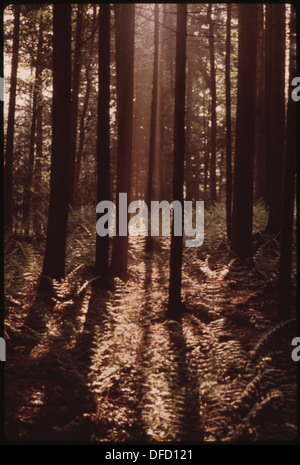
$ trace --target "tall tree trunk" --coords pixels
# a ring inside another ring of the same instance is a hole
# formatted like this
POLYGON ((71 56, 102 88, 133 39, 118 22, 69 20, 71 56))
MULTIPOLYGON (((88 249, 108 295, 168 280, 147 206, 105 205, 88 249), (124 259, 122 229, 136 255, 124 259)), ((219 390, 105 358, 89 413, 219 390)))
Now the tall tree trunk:
POLYGON ((230 66, 231 40, 231 4, 227 4, 227 12, 226 35, 226 45, 225 68, 225 76, 226 98, 226 214, 227 236, 229 243, 231 239, 231 214, 232 192, 232 145, 231 122, 231 89, 230 66))
POLYGON ((17 82, 18 61, 19 43, 20 15, 20 5, 14 5, 14 21, 13 36, 12 59, 10 85, 9 105, 8 114, 8 118, 6 140, 5 163, 5 168, 4 172, 5 180, 5 229, 10 231, 12 220, 12 189, 13 173, 14 135, 15 113, 16 92, 17 82))
MULTIPOLYGON (((176 63, 175 86, 175 104, 174 127, 174 151, 173 174, 173 200, 179 201, 182 206, 182 218, 183 216, 183 193, 184 171, 185 135, 185 86, 186 72, 185 68, 186 64, 186 42, 187 20, 187 4, 177 4, 177 21, 176 44, 176 63)), ((182 256, 182 251, 183 245, 182 240, 182 236, 175 236, 174 231, 174 222, 173 220, 171 244, 170 269, 168 313, 169 318, 182 313, 181 290, 182 256)))
POLYGON ((287 114, 286 141, 286 145, 284 165, 283 192, 281 207, 281 235, 280 246, 279 289, 280 293, 279 304, 279 318, 284 319, 290 317, 291 303, 291 280, 292 258, 293 230, 294 203, 295 191, 296 157, 297 127, 297 114, 296 105, 291 96, 292 88, 291 83, 296 74, 296 12, 293 6, 291 9, 290 32, 290 49, 289 80, 290 84, 287 114))
POLYGON ((256 80, 256 63, 257 5, 245 4, 238 4, 239 32, 238 73, 238 92, 237 111, 234 177, 233 202, 232 227, 232 234, 231 249, 241 258, 246 258, 251 256, 252 252, 252 230, 253 208, 253 174, 254 152, 255 122, 256 80))
POLYGON ((81 52, 82 47, 83 19, 84 5, 78 3, 77 7, 76 22, 75 43, 73 67, 72 80, 72 99, 71 103, 72 111, 72 118, 71 123, 72 127, 71 132, 72 133, 71 140, 71 152, 72 154, 70 166, 70 203, 73 207, 75 204, 74 186, 75 168, 76 145, 77 137, 78 113, 78 107, 80 83, 80 77, 82 65, 82 61, 81 52))
POLYGON ((271 19, 272 23, 271 32, 271 69, 270 82, 266 81, 270 88, 270 112, 268 115, 270 119, 270 154, 267 161, 267 171, 269 174, 268 192, 269 204, 269 217, 267 230, 273 234, 279 234, 281 225, 280 222, 280 207, 282 187, 282 177, 284 150, 285 132, 285 4, 273 4, 268 6, 271 8, 271 19))
POLYGON ((118 139, 117 196, 116 202, 117 208, 117 236, 114 238, 113 245, 111 267, 111 275, 123 279, 127 279, 128 243, 128 230, 125 236, 119 234, 118 227, 119 193, 127 193, 128 204, 130 202, 131 180, 132 150, 133 122, 133 81, 134 59, 134 34, 135 4, 115 4, 116 24, 116 58, 117 80, 117 105, 118 139))
MULTIPOLYGON (((84 148, 85 138, 88 124, 86 119, 87 111, 89 107, 89 103, 93 79, 92 74, 92 61, 91 57, 93 56, 95 48, 95 39, 96 29, 95 25, 97 20, 97 5, 93 3, 93 24, 89 44, 90 55, 85 55, 86 59, 85 64, 85 81, 86 83, 83 104, 79 120, 79 135, 78 148, 76 144, 76 150, 74 164, 74 172, 72 193, 72 207, 75 208, 80 206, 82 200, 79 189, 80 183, 79 184, 82 159, 84 148)), ((72 118, 73 125, 76 119, 72 118)), ((83 54, 81 54, 81 61, 83 57, 83 54)))
POLYGON ((265 5, 261 4, 258 7, 258 19, 257 52, 257 91, 256 114, 255 152, 254 167, 255 200, 257 201, 261 199, 265 201, 266 168, 265 143, 266 132, 265 117, 265 98, 267 90, 265 86, 269 86, 269 82, 265 80, 265 64, 266 60, 265 53, 264 6, 265 5))
POLYGON ((270 166, 272 158, 271 145, 272 134, 271 131, 271 92, 272 70, 272 8, 273 4, 266 4, 265 11, 265 84, 265 152, 266 173, 265 184, 265 192, 264 196, 267 207, 270 203, 270 172, 268 168, 270 166))
POLYGON ((33 89, 32 108, 32 112, 29 147, 29 154, 27 164, 25 170, 24 196, 23 201, 23 223, 24 233, 27 237, 30 232, 30 221, 31 199, 32 185, 34 165, 34 161, 36 137, 36 132, 37 116, 39 108, 39 101, 41 97, 41 77, 43 69, 42 57, 43 37, 44 32, 43 27, 43 13, 41 10, 40 16, 39 30, 36 61, 36 68, 33 89))
MULTIPOLYGON (((186 85, 187 91, 186 126, 186 169, 185 183, 186 187, 186 200, 191 201, 198 195, 195 188, 195 182, 194 171, 195 159, 192 160, 191 142, 192 130, 191 132, 192 118, 192 100, 193 80, 193 76, 192 61, 190 57, 187 57, 187 75, 186 79, 187 81, 186 85)), ((199 173, 197 177, 199 180, 199 173)))
POLYGON ((40 290, 46 290, 51 288, 51 280, 65 278, 65 259, 67 226, 71 145, 71 4, 54 4, 53 9, 53 97, 52 120, 52 146, 49 208, 46 247, 42 274, 40 282, 40 290))
MULTIPOLYGON (((99 16, 99 78, 98 111, 97 138, 97 203, 106 200, 110 200, 110 4, 101 4, 99 16)), ((96 284, 106 287, 108 285, 109 269, 109 235, 102 237, 97 234, 96 239, 96 250, 95 275, 100 277, 96 284)))
MULTIPOLYGON (((159 39, 159 5, 155 3, 154 20, 154 49, 153 72, 152 97, 151 109, 150 128, 149 153, 148 171, 147 188, 147 204, 149 208, 153 199, 154 191, 153 187, 155 168, 156 154, 157 142, 156 144, 158 124, 157 123, 158 114, 157 110, 158 106, 158 79, 159 39)), ((146 242, 146 248, 149 253, 153 250, 153 245, 150 234, 146 242)), ((150 225, 150 208, 149 212, 148 224, 150 225)))
POLYGON ((32 179, 32 175, 34 163, 35 136, 36 127, 37 105, 37 100, 36 81, 33 85, 32 98, 32 111, 30 132, 29 141, 29 150, 28 159, 26 160, 24 180, 23 200, 22 223, 22 229, 25 236, 29 236, 29 219, 30 203, 32 179))
POLYGON ((85 138, 86 132, 86 117, 89 104, 90 95, 91 91, 91 86, 92 82, 90 74, 90 65, 87 65, 85 74, 86 78, 86 87, 82 111, 80 116, 79 127, 79 140, 78 147, 76 152, 75 165, 74 179, 73 194, 73 202, 72 206, 77 207, 81 205, 80 195, 79 188, 79 184, 81 165, 84 147, 85 138))
POLYGON ((176 53, 176 38, 173 32, 175 25, 176 4, 169 3, 167 6, 166 24, 168 33, 168 51, 167 55, 168 59, 168 88, 166 101, 170 101, 169 108, 165 110, 165 121, 168 129, 167 154, 166 164, 168 167, 168 178, 166 179, 164 199, 171 201, 172 195, 172 183, 171 181, 173 177, 172 155, 173 137, 174 111, 173 104, 175 96, 175 68, 174 64, 176 53))
POLYGON ((43 148, 43 106, 42 95, 40 92, 38 99, 37 110, 36 133, 36 155, 35 159, 34 180, 34 194, 33 217, 33 224, 34 232, 36 236, 40 236, 42 233, 42 216, 43 210, 42 201, 40 193, 40 189, 42 177, 42 170, 43 148))
POLYGON ((158 77, 159 85, 159 108, 158 112, 159 116, 158 126, 160 131, 159 142, 158 156, 159 160, 159 196, 160 200, 165 199, 165 174, 164 159, 165 161, 164 152, 165 128, 164 107, 165 103, 164 86, 164 78, 163 80, 164 73, 165 53, 165 49, 166 31, 165 29, 167 12, 166 9, 166 4, 163 4, 162 26, 160 35, 161 39, 161 44, 159 66, 159 79, 158 77))
POLYGON ((208 179, 209 151, 208 145, 209 135, 208 131, 209 132, 207 120, 205 113, 205 93, 203 93, 203 136, 204 158, 204 170, 203 183, 203 187, 205 202, 207 198, 206 192, 207 190, 208 179))
POLYGON ((211 17, 212 9, 212 4, 208 4, 207 21, 209 25, 209 40, 210 62, 210 80, 211 102, 211 130, 210 147, 211 151, 210 168, 210 187, 211 199, 212 205, 216 200, 216 83, 215 60, 214 33, 214 22, 211 17))

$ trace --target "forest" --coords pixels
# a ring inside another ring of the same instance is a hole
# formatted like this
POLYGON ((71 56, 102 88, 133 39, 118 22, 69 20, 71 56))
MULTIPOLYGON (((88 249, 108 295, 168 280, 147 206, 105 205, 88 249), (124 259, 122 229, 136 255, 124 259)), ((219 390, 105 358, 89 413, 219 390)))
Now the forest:
POLYGON ((293 350, 297 334, 296 112, 293 83, 297 73, 297 11, 291 4, 259 3, 81 3, 77 4, 11 4, 3 10, 4 76, 4 105, 3 173, 4 185, 4 289, 3 332, 6 348, 4 368, 4 430, 6 439, 18 444, 43 443, 127 444, 184 443, 289 443, 297 436, 297 348, 293 350))

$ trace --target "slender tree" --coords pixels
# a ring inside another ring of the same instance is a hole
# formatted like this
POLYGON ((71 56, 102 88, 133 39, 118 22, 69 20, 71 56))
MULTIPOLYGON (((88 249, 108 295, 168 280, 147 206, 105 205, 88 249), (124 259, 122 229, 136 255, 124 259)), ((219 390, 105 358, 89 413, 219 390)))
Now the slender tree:
POLYGON ((291 96, 292 90, 291 82, 296 75, 296 12, 293 6, 291 10, 290 31, 290 49, 289 72, 289 83, 290 81, 287 115, 286 138, 286 143, 284 165, 283 190, 281 209, 281 227, 280 250, 279 285, 280 296, 279 301, 279 318, 284 319, 290 317, 291 301, 291 280, 292 258, 293 232, 294 205, 295 189, 296 159, 297 119, 296 105, 291 96))
POLYGON ((5 230, 11 230, 12 214, 12 193, 13 171, 14 140, 15 112, 17 81, 18 62, 19 44, 20 17, 21 5, 14 5, 13 45, 12 50, 12 59, 10 83, 9 105, 8 114, 5 159, 5 168, 4 172, 5 182, 5 187, 4 191, 5 195, 5 230))
POLYGON ((174 63, 176 55, 176 36, 173 32, 176 27, 176 4, 166 4, 166 20, 164 24, 166 25, 166 45, 167 51, 166 55, 167 59, 167 64, 166 68, 168 79, 168 86, 165 90, 165 108, 164 112, 165 116, 165 125, 167 129, 165 132, 165 137, 164 141, 165 145, 164 149, 165 155, 165 166, 167 166, 168 174, 165 178, 164 195, 164 199, 171 201, 172 195, 172 187, 173 169, 172 162, 173 148, 174 110, 175 88, 175 68, 174 63))
POLYGON ((23 202, 23 228, 25 235, 29 236, 30 228, 30 218, 31 202, 32 186, 35 155, 36 136, 38 111, 41 111, 40 101, 41 97, 41 80, 43 69, 42 55, 43 43, 43 12, 40 8, 39 17, 39 25, 38 40, 36 56, 36 65, 32 97, 32 112, 30 133, 29 142, 29 154, 27 164, 25 170, 24 195, 23 202))
POLYGON ((269 91, 269 82, 265 78, 265 62, 266 64, 265 47, 266 43, 264 23, 265 19, 264 9, 264 5, 260 4, 258 7, 258 23, 257 46, 257 89, 256 112, 255 150, 254 169, 254 180, 255 188, 254 197, 256 201, 262 200, 266 201, 265 197, 266 173, 266 140, 265 142, 266 134, 266 112, 265 102, 266 96, 269 91))
MULTIPOLYGON (((82 38, 80 50, 81 69, 84 68, 84 75, 85 79, 81 79, 85 84, 84 94, 82 108, 79 116, 79 106, 77 116, 76 118, 72 110, 72 134, 74 134, 75 128, 75 122, 77 121, 79 135, 78 142, 74 141, 74 136, 72 136, 72 158, 74 155, 74 149, 75 151, 75 158, 71 160, 71 166, 74 162, 74 168, 71 168, 71 173, 74 169, 74 176, 71 175, 71 182, 74 186, 69 188, 72 193, 71 202, 72 207, 77 207, 82 204, 82 200, 79 189, 79 182, 86 137, 88 133, 88 112, 93 83, 93 56, 96 54, 95 49, 96 41, 97 19, 98 21, 96 4, 93 4, 93 13, 91 21, 91 34, 85 42, 86 46, 90 52, 88 54, 83 52, 83 30, 79 33, 82 38)), ((77 99, 76 80, 74 74, 78 76, 79 82, 79 90, 81 84, 80 73, 78 73, 78 67, 75 73, 75 60, 74 62, 73 68, 72 101, 72 108, 78 106, 77 99)), ((76 35, 78 38, 78 29, 76 29, 76 35)), ((84 29, 84 24, 82 24, 82 29, 84 29)), ((77 55, 79 59, 79 51, 77 55)))
POLYGON ((271 28, 269 48, 266 53, 271 55, 270 71, 268 76, 270 80, 266 81, 269 88, 269 111, 266 112, 266 116, 269 120, 268 148, 266 172, 267 174, 267 182, 269 210, 269 217, 267 229, 271 234, 279 234, 281 223, 280 218, 281 210, 280 210, 282 186, 282 176, 285 138, 285 4, 270 4, 267 11, 270 13, 271 28))
POLYGON ((135 4, 115 4, 116 34, 116 60, 117 82, 117 113, 118 135, 117 178, 117 197, 116 201, 117 209, 117 236, 114 238, 113 245, 111 265, 111 275, 123 279, 127 279, 128 245, 128 230, 125 235, 120 235, 118 229, 119 193, 127 193, 128 204, 130 202, 131 180, 132 148, 133 122, 133 81, 134 59, 134 34, 135 4))
POLYGON ((271 141, 272 137, 271 130, 271 92, 272 70, 272 4, 267 4, 265 8, 265 84, 266 82, 265 91, 265 160, 266 166, 265 189, 264 197, 266 202, 266 205, 269 206, 270 200, 270 191, 269 187, 270 183, 270 172, 267 167, 270 166, 272 157, 271 146, 271 141))
POLYGON ((165 199, 165 182, 164 151, 165 129, 165 123, 164 112, 165 100, 164 77, 164 68, 166 48, 166 27, 165 29, 166 21, 166 6, 167 5, 163 4, 162 18, 161 23, 161 28, 159 29, 160 43, 160 58, 158 62, 158 74, 159 94, 158 103, 159 101, 158 116, 159 140, 158 156, 159 162, 158 161, 159 171, 159 199, 165 199))
MULTIPOLYGON (((98 114, 97 135, 97 203, 103 201, 110 199, 110 4, 101 4, 99 16, 99 63, 98 67, 99 73, 98 114)), ((96 241, 96 252, 95 275, 101 277, 95 282, 104 286, 108 286, 109 270, 109 235, 102 237, 97 234, 96 241)))
MULTIPOLYGON (((187 16, 187 4, 177 4, 177 19, 176 42, 176 61, 175 84, 175 104, 174 127, 174 149, 173 172, 173 200, 177 200, 181 203, 183 216, 183 193, 184 171, 185 137, 185 108, 186 50, 187 16)), ((175 236, 174 231, 174 223, 173 221, 171 244, 170 269, 169 295, 168 310, 168 316, 172 317, 181 313, 183 309, 181 298, 182 249, 183 247, 182 236, 175 236)))
POLYGON ((191 201, 196 197, 198 193, 195 184, 196 179, 198 179, 198 176, 194 176, 195 166, 195 160, 192 156, 193 152, 192 151, 191 136, 192 138, 192 118, 193 106, 192 108, 193 100, 193 74, 194 72, 192 64, 192 60, 190 56, 187 56, 187 60, 186 93, 186 102, 187 106, 186 113, 186 142, 185 146, 186 162, 186 180, 185 184, 186 188, 186 200, 191 201))
POLYGON ((203 187, 205 199, 207 198, 206 194, 208 181, 209 161, 209 153, 208 142, 209 134, 208 123, 205 111, 205 105, 206 101, 205 97, 205 93, 203 93, 203 105, 202 103, 203 111, 203 136, 204 158, 204 166, 203 183, 203 187))
POLYGON ((39 190, 41 185, 42 177, 42 171, 43 149, 43 105, 44 105, 42 93, 40 91, 37 106, 36 136, 36 155, 35 159, 34 180, 33 205, 33 224, 34 232, 36 236, 40 236, 42 232, 42 224, 41 215, 43 200, 40 195, 39 190))
POLYGON ((225 70, 226 103, 226 214, 227 236, 229 242, 231 238, 231 214, 232 192, 232 153, 231 114, 231 88, 230 65, 231 43, 231 4, 227 4, 226 40, 225 70))
POLYGON ((82 65, 82 47, 83 25, 84 4, 77 4, 75 38, 72 79, 72 90, 71 97, 72 95, 71 106, 72 110, 71 129, 72 134, 71 141, 71 152, 72 154, 70 166, 70 204, 74 206, 75 200, 74 188, 75 162, 77 134, 78 120, 78 108, 80 84, 80 77, 82 65))
POLYGON ((207 17, 207 21, 209 25, 209 41, 210 63, 210 81, 211 103, 211 120, 210 143, 210 149, 211 153, 210 164, 210 187, 211 201, 213 204, 216 200, 216 132, 217 128, 216 123, 216 79, 215 62, 214 25, 214 21, 211 16, 212 16, 212 6, 211 2, 208 6, 207 17))
POLYGON ((256 78, 256 62, 257 6, 250 4, 238 4, 239 33, 238 70, 238 97, 237 106, 236 139, 234 166, 233 208, 232 221, 232 234, 231 249, 241 258, 250 257, 252 252, 252 228, 253 206, 253 173, 255 122, 256 78))
MULTIPOLYGON (((158 113, 158 73, 159 69, 158 65, 159 55, 159 5, 155 3, 154 20, 154 49, 153 72, 152 94, 151 111, 150 131, 149 152, 148 174, 147 187, 147 205, 150 206, 153 199, 153 187, 156 156, 156 149, 157 145, 156 140, 158 135, 157 132, 158 127, 157 123, 158 113)), ((153 243, 149 234, 146 243, 146 247, 148 252, 152 251, 153 243)), ((150 218, 150 210, 149 212, 149 220, 150 218)))
POLYGON ((40 290, 49 290, 49 279, 62 279, 65 275, 65 258, 67 226, 71 146, 71 4, 54 4, 53 9, 53 96, 52 119, 52 143, 50 189, 49 209, 46 244, 42 276, 40 282, 40 290))

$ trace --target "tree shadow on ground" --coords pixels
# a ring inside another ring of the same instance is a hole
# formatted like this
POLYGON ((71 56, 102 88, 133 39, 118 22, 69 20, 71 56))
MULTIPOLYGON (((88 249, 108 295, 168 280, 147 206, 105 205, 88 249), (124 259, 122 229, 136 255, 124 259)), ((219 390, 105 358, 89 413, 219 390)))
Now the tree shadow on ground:
MULTIPOLYGON (((94 400, 88 384, 88 376, 91 360, 91 351, 94 335, 94 329, 96 325, 101 326, 102 319, 106 309, 107 294, 97 289, 92 289, 86 311, 82 312, 81 307, 82 301, 73 307, 73 311, 66 316, 62 314, 57 317, 60 319, 59 332, 52 335, 47 324, 47 319, 31 311, 26 320, 26 326, 38 327, 39 340, 30 341, 26 346, 26 353, 25 366, 20 368, 19 380, 22 384, 22 391, 15 378, 16 368, 9 366, 9 374, 6 384, 7 389, 15 389, 16 393, 12 399, 12 392, 6 396, 14 401, 7 400, 6 409, 9 414, 7 421, 6 434, 9 440, 20 441, 83 441, 91 439, 92 423, 91 414, 94 410, 94 400), (80 313, 84 323, 78 331, 77 319, 80 313), (38 352, 34 358, 34 351, 38 352), (35 348, 39 346, 40 352, 35 348)), ((33 309, 39 306, 43 300, 38 297, 33 305, 33 309)), ((16 362, 20 365, 20 357, 16 356, 16 362)), ((47 315, 51 307, 48 302, 47 309, 47 315)))
POLYGON ((140 311, 139 320, 142 332, 142 335, 137 354, 138 376, 136 380, 136 422, 132 428, 133 439, 138 440, 149 440, 150 437, 147 433, 147 426, 143 417, 143 408, 142 410, 143 403, 146 393, 146 370, 148 361, 147 352, 147 347, 149 347, 151 335, 150 330, 150 318, 152 314, 152 301, 151 296, 153 264, 153 259, 148 258, 144 260, 145 266, 145 275, 143 291, 144 291, 144 297, 143 304, 140 311))
POLYGON ((173 354, 175 362, 173 367, 176 374, 174 381, 169 381, 173 399, 178 399, 178 392, 180 392, 182 397, 183 402, 179 410, 180 416, 180 424, 179 429, 181 433, 180 441, 203 441, 203 427, 201 427, 199 393, 199 389, 197 376, 194 376, 187 359, 187 355, 188 349, 183 331, 182 318, 178 317, 177 319, 168 321, 167 325, 170 341, 171 350, 173 354))
MULTIPOLYGON (((169 431, 166 431, 167 437, 173 437, 177 428, 180 441, 189 440, 198 441, 202 439, 202 434, 199 415, 200 410, 199 401, 199 391, 197 378, 190 370, 186 356, 187 349, 182 327, 181 319, 175 322, 176 328, 173 321, 164 320, 166 310, 161 302, 155 307, 155 298, 153 294, 155 285, 154 279, 159 279, 162 284, 165 280, 165 271, 161 257, 152 253, 145 257, 145 273, 143 289, 144 293, 143 302, 139 315, 142 334, 137 356, 139 371, 139 376, 136 382, 137 410, 137 425, 142 439, 153 440, 151 433, 146 432, 154 426, 146 423, 143 410, 149 389, 149 383, 147 371, 152 371, 150 349, 151 343, 151 330, 153 325, 165 323, 170 342, 169 349, 170 354, 162 354, 160 367, 162 379, 168 371, 172 376, 164 381, 168 382, 173 405, 170 419, 169 431), (178 396, 178 387, 184 394, 183 405, 178 396), (170 370, 168 366, 170 358, 176 360, 170 370)), ((151 406, 155 411, 159 407, 151 406)), ((154 434, 159 436, 159 430, 154 434)), ((162 416, 160 421, 164 421, 162 416)), ((164 407, 168 410, 169 406, 164 407)))

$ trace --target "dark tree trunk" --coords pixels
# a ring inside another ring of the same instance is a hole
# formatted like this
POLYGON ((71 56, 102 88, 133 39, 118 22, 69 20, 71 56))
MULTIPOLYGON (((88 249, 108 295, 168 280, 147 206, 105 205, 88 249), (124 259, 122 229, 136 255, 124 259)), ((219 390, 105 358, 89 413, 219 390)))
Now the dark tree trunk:
POLYGON ((117 80, 117 110, 118 132, 118 138, 117 197, 116 201, 117 211, 117 236, 114 238, 113 245, 111 267, 111 275, 123 279, 127 279, 128 243, 128 230, 126 236, 119 236, 118 226, 119 193, 127 193, 128 204, 130 201, 131 179, 132 151, 133 121, 133 85, 134 53, 134 34, 135 4, 115 4, 116 26, 116 58, 117 80))
POLYGON ((207 192, 208 176, 208 172, 209 166, 208 168, 209 160, 209 156, 208 139, 209 141, 208 126, 207 119, 205 113, 205 94, 203 94, 203 139, 204 161, 204 166, 203 187, 205 201, 207 199, 206 190, 207 192))
POLYGON ((164 199, 170 201, 172 196, 172 183, 171 181, 173 176, 172 155, 173 133, 174 116, 174 111, 173 107, 175 86, 175 68, 174 64, 176 52, 176 38, 173 32, 175 25, 175 16, 176 4, 167 4, 166 24, 168 33, 168 42, 167 40, 168 48, 167 56, 168 80, 168 88, 166 92, 166 101, 170 102, 168 109, 165 109, 165 122, 168 129, 168 139, 166 144, 167 148, 167 155, 165 163, 168 167, 168 176, 166 176, 165 192, 164 199))
POLYGON ((211 153, 210 166, 210 189, 211 199, 212 205, 216 200, 216 83, 215 60, 214 33, 214 22, 211 17, 212 9, 212 4, 208 4, 207 21, 209 25, 209 40, 210 62, 210 80, 211 102, 211 128, 210 149, 211 153))
POLYGON ((269 145, 269 150, 266 169, 268 174, 267 183, 269 206, 269 218, 267 227, 268 233, 277 234, 280 232, 280 210, 282 187, 282 176, 284 152, 285 132, 285 4, 273 4, 268 6, 271 10, 271 51, 267 50, 267 54, 271 52, 271 66, 270 81, 266 81, 270 89, 269 113, 266 114, 270 119, 270 134, 266 137, 270 137, 269 145))
POLYGON ((246 258, 251 256, 252 252, 252 229, 253 207, 253 174, 254 152, 255 120, 256 81, 257 9, 257 5, 245 4, 238 4, 239 30, 238 76, 238 92, 237 111, 234 177, 233 200, 232 229, 232 234, 231 249, 241 258, 246 258))
POLYGON ((91 66, 87 65, 86 72, 86 87, 83 105, 82 111, 80 116, 79 129, 79 139, 78 148, 76 152, 75 165, 74 179, 73 194, 73 201, 72 206, 77 207, 81 205, 80 195, 79 188, 79 184, 81 165, 84 147, 86 131, 86 117, 89 104, 90 95, 91 91, 91 86, 90 67, 91 66))
POLYGON ((231 238, 231 214, 232 192, 232 146, 231 123, 231 90, 230 67, 231 39, 231 4, 227 4, 226 43, 225 71, 226 102, 226 214, 227 236, 229 243, 231 238))
POLYGON ((74 187, 75 167, 76 146, 77 136, 78 112, 78 106, 80 83, 80 77, 82 65, 81 49, 82 47, 83 19, 84 5, 78 3, 77 7, 76 22, 75 43, 73 67, 72 80, 72 97, 71 106, 72 110, 71 129, 71 151, 70 174, 70 203, 73 207, 75 203, 74 187))
POLYGON ((36 138, 37 114, 40 109, 39 104, 41 97, 41 79, 43 68, 42 58, 43 36, 43 11, 40 14, 40 19, 38 41, 36 61, 36 67, 34 84, 33 88, 32 109, 31 127, 30 131, 29 150, 29 155, 27 164, 25 170, 24 196, 23 201, 23 227, 24 233, 27 237, 30 232, 30 219, 31 201, 32 185, 34 165, 34 161, 36 138))
POLYGON ((53 98, 52 121, 52 144, 50 190, 49 210, 46 245, 42 276, 40 282, 40 290, 49 289, 49 278, 58 280, 65 277, 65 259, 68 209, 71 144, 71 4, 54 4, 53 9, 53 98))
MULTIPOLYGON (((186 145, 185 149, 186 153, 186 183, 185 181, 186 189, 186 200, 191 201, 198 195, 198 192, 195 185, 195 159, 192 160, 191 140, 192 134, 191 128, 192 124, 192 99, 193 79, 193 75, 192 62, 191 58, 187 57, 188 68, 186 80, 187 96, 186 123, 186 145)), ((199 179, 199 169, 197 178, 199 179)))
MULTIPOLYGON (((186 73, 185 69, 186 61, 186 42, 187 20, 187 4, 177 4, 177 21, 176 44, 176 61, 175 84, 175 104, 174 127, 174 151, 173 174, 173 199, 181 202, 183 216, 183 193, 184 171, 185 135, 185 83, 186 73)), ((182 251, 183 245, 182 240, 182 236, 174 236, 174 223, 173 221, 171 244, 170 269, 169 297, 168 308, 168 316, 173 317, 181 313, 182 309, 181 295, 182 251)))
POLYGON ((266 167, 265 145, 266 143, 265 139, 266 135, 265 114, 265 101, 268 83, 265 79, 265 44, 264 15, 264 5, 260 4, 258 7, 258 24, 257 47, 257 91, 256 114, 256 124, 255 147, 254 172, 255 196, 255 201, 263 200, 265 201, 266 167))
POLYGON ((166 30, 165 32, 166 18, 167 14, 166 10, 166 6, 164 3, 163 5, 162 26, 160 34, 161 40, 160 56, 159 65, 159 106, 158 115, 159 121, 158 125, 160 133, 159 136, 159 147, 158 151, 159 163, 159 196, 160 200, 165 199, 165 166, 164 159, 165 161, 164 152, 165 128, 164 108, 165 104, 164 85, 164 74, 165 52, 166 30))
POLYGON ((12 220, 12 189, 13 173, 14 135, 15 113, 16 92, 17 82, 18 59, 19 43, 20 15, 20 5, 14 5, 14 20, 13 37, 12 60, 10 84, 9 106, 8 113, 7 133, 6 138, 5 165, 5 169, 4 173, 5 179, 5 229, 10 231, 12 220))
MULTIPOLYGON (((86 117, 89 104, 92 85, 92 59, 95 49, 95 35, 96 29, 95 25, 97 20, 97 13, 96 4, 93 4, 93 24, 90 38, 88 46, 91 54, 86 55, 81 54, 81 61, 85 55, 85 80, 86 83, 83 104, 79 120, 79 134, 78 149, 76 143, 76 151, 74 163, 74 169, 72 203, 72 208, 81 206, 80 184, 80 177, 82 158, 84 151, 85 138, 88 126, 88 122, 86 117)), ((71 118, 74 124, 75 119, 71 118)))
POLYGON ((25 168, 23 200, 22 230, 25 236, 29 236, 29 224, 30 202, 32 182, 32 178, 34 162, 35 136, 36 128, 37 106, 37 99, 36 80, 35 82, 32 94, 32 112, 30 132, 29 141, 29 152, 28 157, 25 168))
MULTIPOLYGON (((99 19, 99 83, 98 106, 97 143, 97 203, 106 200, 110 200, 110 4, 101 4, 100 8, 99 19)), ((97 234, 96 239, 96 251, 95 276, 100 276, 96 283, 105 287, 108 285, 109 270, 109 235, 102 237, 97 234)))
MULTIPOLYGON (((152 97, 151 110, 150 130, 149 153, 147 188, 147 204, 149 208, 149 226, 150 224, 150 209, 151 201, 155 199, 153 197, 154 193, 154 186, 153 188, 156 156, 156 147, 157 131, 158 127, 157 124, 158 92, 158 70, 159 48, 158 50, 159 42, 159 5, 155 3, 154 22, 154 49, 153 72, 152 97)), ((146 250, 150 253, 153 249, 153 245, 150 234, 146 242, 146 250)))
MULTIPOLYGON (((284 165, 283 190, 281 209, 281 230, 280 253, 280 266, 279 289, 280 293, 279 306, 279 319, 285 319, 290 316, 291 306, 291 280, 292 258, 293 232, 294 201, 295 193, 296 155, 297 127, 297 115, 296 104, 291 97, 292 87, 290 84, 287 116, 286 139, 286 147, 284 165)), ((289 82, 291 83, 296 74, 296 12, 292 6, 290 25, 290 53, 289 76, 289 82)))
POLYGON ((35 159, 34 180, 34 188, 33 223, 34 231, 35 235, 40 236, 42 233, 42 221, 41 217, 44 212, 43 210, 42 199, 40 193, 40 189, 42 177, 42 170, 43 148, 43 108, 42 95, 40 92, 38 100, 37 112, 36 131, 36 155, 35 159))
POLYGON ((271 141, 272 137, 271 130, 271 93, 272 71, 272 4, 267 4, 265 11, 265 84, 266 82, 265 89, 265 161, 266 165, 265 192, 264 196, 265 200, 267 206, 269 206, 270 200, 270 191, 269 187, 270 183, 270 172, 268 168, 270 166, 272 158, 271 147, 271 141))

